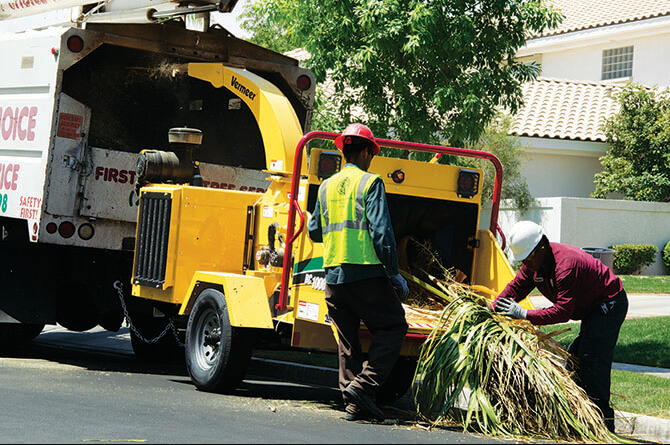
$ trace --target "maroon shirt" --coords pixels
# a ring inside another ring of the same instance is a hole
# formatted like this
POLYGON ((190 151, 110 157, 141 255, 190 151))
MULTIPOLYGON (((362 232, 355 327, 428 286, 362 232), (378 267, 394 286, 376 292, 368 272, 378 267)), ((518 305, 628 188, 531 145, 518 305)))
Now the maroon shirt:
POLYGON ((549 300, 555 304, 551 308, 527 310, 527 319, 536 325, 545 325, 565 322, 571 319, 580 320, 586 316, 598 305, 617 295, 623 289, 621 280, 606 266, 599 260, 578 248, 560 243, 551 243, 544 264, 538 272, 532 273, 523 264, 515 277, 498 296, 491 306, 495 307, 499 298, 512 298, 518 302, 527 296, 536 287, 549 300))

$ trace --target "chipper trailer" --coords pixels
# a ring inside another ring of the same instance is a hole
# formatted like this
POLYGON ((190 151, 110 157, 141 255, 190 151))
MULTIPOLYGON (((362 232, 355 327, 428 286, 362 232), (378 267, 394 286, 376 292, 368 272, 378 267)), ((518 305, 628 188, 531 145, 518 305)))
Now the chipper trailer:
MULTIPOLYGON (((202 188, 160 174, 165 153, 143 152, 138 162, 138 176, 151 183, 141 188, 131 294, 151 302, 155 308, 186 328, 185 339, 186 366, 194 384, 201 390, 220 392, 233 390, 243 379, 254 348, 297 348, 305 350, 335 351, 337 346, 324 298, 323 244, 311 242, 304 225, 314 207, 320 182, 337 172, 345 162, 339 150, 318 147, 328 145, 338 134, 318 131, 303 135, 297 118, 281 92, 257 75, 221 64, 190 63, 187 74, 210 82, 215 86, 229 89, 245 102, 257 117, 265 148, 269 187, 264 193, 202 188), (307 160, 306 147, 313 144, 307 160)), ((375 157, 369 171, 383 177, 394 231, 399 246, 406 237, 432 244, 444 266, 461 272, 465 283, 488 298, 498 294, 514 274, 496 238, 501 233, 497 222, 503 167, 491 153, 392 140, 378 139, 379 145, 398 149, 487 159, 495 165, 496 179, 489 229, 480 230, 482 170, 457 166, 379 156, 375 157)), ((410 386, 420 346, 434 326, 407 311, 408 333, 394 372, 378 397, 388 400, 400 397, 410 386)), ((197 154, 198 139, 208 137, 193 129, 172 129, 173 136, 184 139, 184 152, 197 154)), ((362 323, 360 335, 364 351, 368 348, 370 335, 362 323)), ((183 171, 190 172, 195 162, 181 154, 183 171)), ((411 263, 414 256, 409 248, 404 258, 411 263)))

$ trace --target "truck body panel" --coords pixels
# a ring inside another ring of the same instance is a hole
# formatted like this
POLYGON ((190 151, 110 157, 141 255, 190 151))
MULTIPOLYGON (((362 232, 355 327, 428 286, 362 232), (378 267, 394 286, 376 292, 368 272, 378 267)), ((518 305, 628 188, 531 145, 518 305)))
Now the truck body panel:
POLYGON ((80 26, 61 26, 2 35, 0 50, 3 60, 3 75, 0 81, 0 223, 6 233, 2 249, 11 249, 13 255, 4 255, 2 280, 9 284, 0 296, 0 320, 50 324, 69 317, 83 322, 65 323, 81 331, 101 323, 115 331, 124 317, 113 282, 130 283, 138 207, 136 162, 140 150, 168 148, 167 131, 174 127, 199 127, 207 134, 196 154, 206 189, 264 192, 269 186, 264 139, 253 111, 234 88, 215 88, 210 82, 194 78, 181 68, 204 62, 235 69, 238 76, 262 76, 267 90, 281 93, 284 109, 291 108, 295 122, 294 138, 309 128, 314 97, 314 75, 293 59, 235 38, 222 29, 211 28, 206 32, 191 31, 172 21, 159 24, 87 23, 80 26), (307 88, 301 89, 296 81, 300 75, 310 79, 307 88), (91 278, 88 284, 81 283, 83 277, 91 278), (36 275, 41 280, 25 280, 36 275))

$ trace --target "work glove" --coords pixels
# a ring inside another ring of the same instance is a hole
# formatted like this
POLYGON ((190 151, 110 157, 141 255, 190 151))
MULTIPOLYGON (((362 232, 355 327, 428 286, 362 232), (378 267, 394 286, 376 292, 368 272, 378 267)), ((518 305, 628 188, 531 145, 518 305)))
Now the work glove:
POLYGON ((401 301, 404 301, 409 295, 409 289, 406 281, 402 275, 399 273, 390 277, 392 285, 401 301))
POLYGON ((519 319, 526 319, 527 314, 527 310, 523 308, 516 302, 510 298, 500 298, 496 304, 495 308, 497 312, 502 312, 506 315, 512 318, 519 319))

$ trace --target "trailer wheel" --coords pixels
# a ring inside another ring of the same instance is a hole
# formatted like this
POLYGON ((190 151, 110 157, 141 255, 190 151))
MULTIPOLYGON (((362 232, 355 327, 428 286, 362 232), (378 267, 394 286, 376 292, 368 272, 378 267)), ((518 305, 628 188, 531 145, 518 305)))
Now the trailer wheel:
POLYGON ((21 350, 21 348, 38 336, 44 328, 44 324, 30 324, 8 323, 0 323, 0 352, 16 352, 21 350))
POLYGON ((403 357, 399 357, 390 375, 384 384, 381 385, 376 394, 376 399, 378 403, 383 404, 391 403, 399 399, 408 391, 412 384, 417 364, 416 358, 403 357))
POLYGON ((188 319, 185 354, 187 368, 193 382, 198 389, 205 391, 223 393, 233 391, 242 381, 246 373, 251 358, 252 346, 249 334, 231 326, 225 296, 219 291, 211 288, 203 291, 197 298, 188 319))

